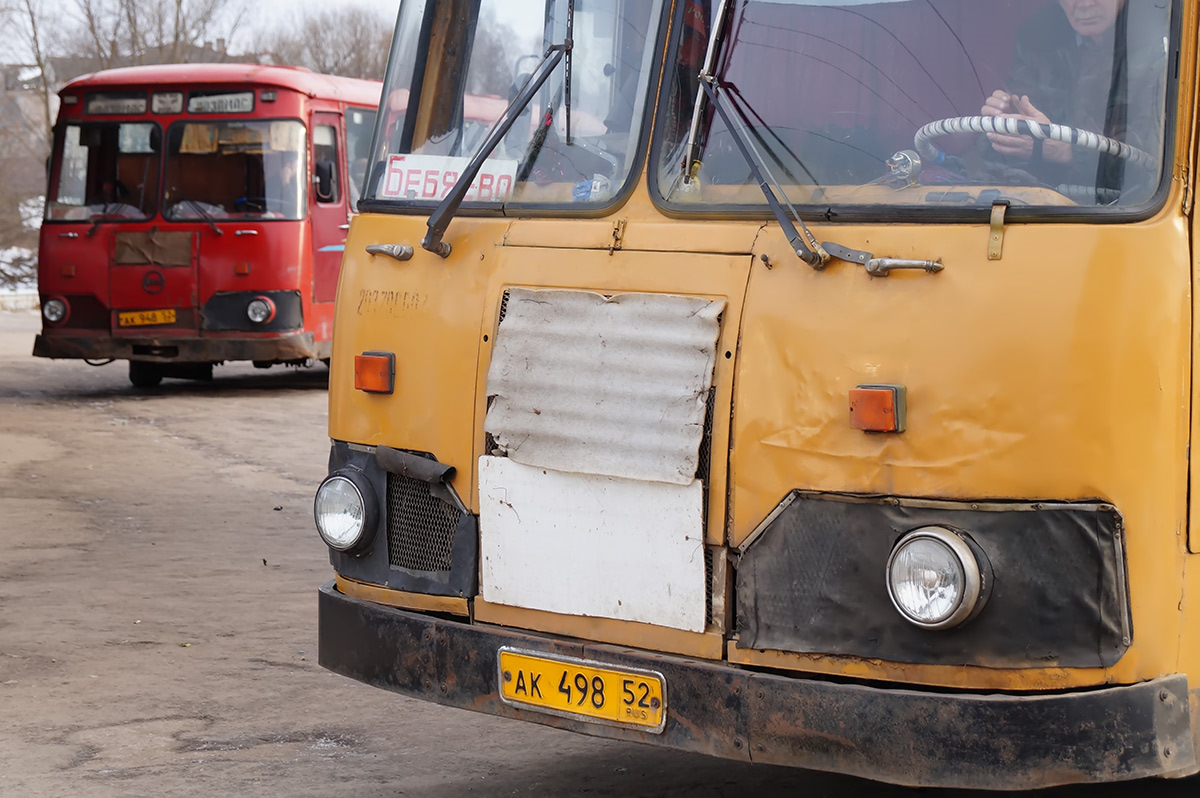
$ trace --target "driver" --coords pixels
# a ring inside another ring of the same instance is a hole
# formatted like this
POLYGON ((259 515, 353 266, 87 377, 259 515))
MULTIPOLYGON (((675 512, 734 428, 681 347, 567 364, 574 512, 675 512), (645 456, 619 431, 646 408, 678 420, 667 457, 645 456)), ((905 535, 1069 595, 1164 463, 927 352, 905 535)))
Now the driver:
MULTIPOLYGON (((1161 38, 1166 27, 1158 27, 1159 42, 1154 40, 1149 19, 1137 18, 1125 0, 1056 0, 1026 22, 1018 33, 1009 82, 986 99, 980 114, 1060 124, 1114 138, 1154 154, 1160 148, 1161 104, 1165 47, 1161 38)), ((1065 142, 1036 139, 1030 135, 987 134, 991 149, 1013 164, 1028 169, 1045 182, 1121 189, 1125 167, 1117 158, 1086 152, 1065 142)))

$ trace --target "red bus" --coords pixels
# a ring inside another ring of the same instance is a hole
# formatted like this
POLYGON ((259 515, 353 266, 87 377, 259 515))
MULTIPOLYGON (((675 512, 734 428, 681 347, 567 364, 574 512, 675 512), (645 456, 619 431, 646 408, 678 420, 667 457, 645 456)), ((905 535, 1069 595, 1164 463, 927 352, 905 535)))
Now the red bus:
POLYGON ((34 356, 105 362, 128 360, 131 383, 150 388, 166 377, 210 379, 215 363, 250 360, 258 367, 329 359, 336 285, 348 223, 360 192, 381 90, 378 82, 319 75, 300 68, 231 64, 134 67, 103 71, 73 80, 61 90, 39 253, 39 286, 44 328, 34 344, 34 356))

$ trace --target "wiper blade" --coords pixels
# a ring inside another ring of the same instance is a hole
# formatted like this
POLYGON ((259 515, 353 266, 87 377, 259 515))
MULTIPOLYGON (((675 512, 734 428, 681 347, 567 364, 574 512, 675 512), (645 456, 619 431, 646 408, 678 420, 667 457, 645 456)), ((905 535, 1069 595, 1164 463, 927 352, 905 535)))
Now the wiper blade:
POLYGON ((445 232, 487 158, 515 123, 518 117, 573 45, 568 38, 564 43, 552 46, 548 49, 524 87, 505 109, 492 127, 487 138, 479 148, 461 174, 454 186, 433 212, 427 222, 427 232, 421 243, 422 248, 445 258, 451 253, 451 245, 443 240, 445 232))
MULTIPOLYGON (((698 91, 693 106, 688 138, 681 167, 683 171, 683 180, 689 183, 694 177, 694 165, 699 161, 699 131, 702 119, 704 101, 707 96, 706 92, 698 91)), ((724 25, 728 8, 728 0, 721 0, 709 38, 706 49, 705 60, 698 78, 702 83, 713 74, 716 56, 724 31, 724 25)))
POLYGON ((109 217, 109 209, 120 203, 111 203, 105 202, 102 209, 101 213, 93 219, 92 223, 86 234, 90 237, 94 234, 100 223, 114 217, 109 217))
POLYGON ((575 4, 574 0, 568 0, 567 7, 567 29, 564 44, 566 48, 565 83, 565 143, 568 147, 572 144, 571 123, 571 106, 573 51, 573 40, 574 10, 575 4))
POLYGON ((823 269, 831 256, 803 222, 762 158, 757 152, 745 131, 738 128, 724 106, 724 98, 719 95, 713 78, 704 75, 701 80, 701 85, 714 108, 721 117, 729 133, 745 160, 765 197, 770 208, 795 254, 803 261, 817 270, 823 269), (770 175, 774 188, 768 185, 766 175, 770 175), (803 238, 793 222, 793 218, 804 234, 803 238), (791 213, 791 219, 784 210, 783 203, 791 213), (782 198, 782 204, 776 194, 776 189, 782 198))
POLYGON ((200 214, 213 230, 215 234, 219 236, 223 235, 223 231, 215 223, 213 218, 202 206, 176 187, 173 190, 198 213, 200 214))

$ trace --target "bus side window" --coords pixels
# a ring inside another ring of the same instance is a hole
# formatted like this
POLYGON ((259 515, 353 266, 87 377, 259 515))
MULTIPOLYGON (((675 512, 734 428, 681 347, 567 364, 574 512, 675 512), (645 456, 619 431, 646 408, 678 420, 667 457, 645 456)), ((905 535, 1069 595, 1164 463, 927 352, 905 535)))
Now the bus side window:
POLYGON ((347 186, 349 193, 349 206, 352 211, 356 211, 358 201, 363 193, 369 161, 371 138, 373 132, 376 114, 373 110, 355 108, 349 111, 345 117, 346 125, 345 131, 349 180, 347 186))
POLYGON ((314 178, 317 202, 323 204, 330 204, 339 202, 338 175, 338 154, 336 130, 333 126, 320 125, 315 127, 313 136, 314 162, 314 178))

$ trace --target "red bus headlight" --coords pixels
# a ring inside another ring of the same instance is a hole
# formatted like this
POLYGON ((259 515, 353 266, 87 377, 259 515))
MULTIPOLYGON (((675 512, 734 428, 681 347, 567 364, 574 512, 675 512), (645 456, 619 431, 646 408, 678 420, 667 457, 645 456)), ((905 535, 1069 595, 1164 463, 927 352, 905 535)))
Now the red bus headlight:
POLYGON ((265 324, 273 320, 276 314, 276 306, 272 300, 264 296, 256 296, 248 304, 246 310, 247 316, 250 321, 256 324, 265 324))
POLYGON ((69 307, 65 299, 55 297, 48 300, 42 304, 42 315, 47 322, 54 324, 60 323, 66 319, 69 311, 69 307))

